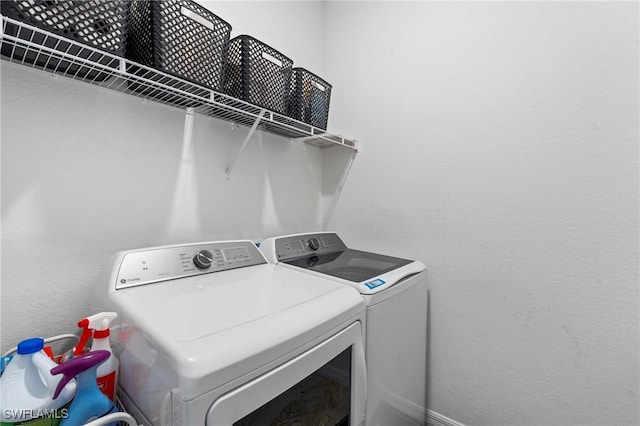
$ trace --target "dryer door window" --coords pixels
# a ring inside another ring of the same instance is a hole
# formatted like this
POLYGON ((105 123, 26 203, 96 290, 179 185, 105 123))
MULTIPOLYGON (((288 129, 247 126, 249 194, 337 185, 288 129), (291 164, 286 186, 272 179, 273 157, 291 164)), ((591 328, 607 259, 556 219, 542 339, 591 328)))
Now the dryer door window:
POLYGON ((226 425, 243 426, 320 424, 345 426, 352 425, 359 425, 364 417, 364 400, 366 396, 364 353, 362 345, 360 322, 359 321, 326 341, 269 372, 219 398, 211 407, 207 416, 207 425, 226 425))
POLYGON ((348 426, 350 411, 351 359, 352 353, 351 346, 322 367, 275 398, 233 424, 233 426, 284 425, 333 425, 348 426))

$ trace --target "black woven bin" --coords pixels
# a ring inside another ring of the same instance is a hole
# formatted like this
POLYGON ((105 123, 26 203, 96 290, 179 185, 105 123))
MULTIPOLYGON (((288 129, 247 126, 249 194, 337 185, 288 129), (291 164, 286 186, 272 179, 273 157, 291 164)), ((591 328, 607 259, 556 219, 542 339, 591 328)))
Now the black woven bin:
MULTIPOLYGON (((2 15, 76 42, 89 46, 94 49, 89 49, 70 43, 65 40, 61 41, 42 33, 32 31, 7 22, 5 29, 5 35, 16 37, 27 42, 57 50, 108 67, 118 69, 119 61, 98 51, 103 51, 122 58, 125 53, 130 5, 130 1, 96 0, 77 1, 65 0, 50 1, 38 0, 1 0, 2 15)), ((2 41, 2 55, 64 73, 99 81, 108 78, 111 74, 97 71, 90 65, 86 66, 48 55, 38 53, 39 48, 27 48, 25 44, 2 41)))
POLYGON ((231 40, 229 46, 228 64, 225 82, 225 92, 231 96, 278 113, 286 114, 286 97, 289 87, 293 61, 271 47, 248 35, 241 35, 231 40))
POLYGON ((292 118, 325 130, 327 129, 327 125, 331 91, 332 86, 323 79, 303 68, 294 68, 292 74, 287 110, 287 115, 292 118))
POLYGON ((232 26, 205 8, 190 0, 170 0, 162 1, 134 0, 131 9, 131 18, 126 57, 136 62, 215 90, 221 90, 228 44, 232 26))

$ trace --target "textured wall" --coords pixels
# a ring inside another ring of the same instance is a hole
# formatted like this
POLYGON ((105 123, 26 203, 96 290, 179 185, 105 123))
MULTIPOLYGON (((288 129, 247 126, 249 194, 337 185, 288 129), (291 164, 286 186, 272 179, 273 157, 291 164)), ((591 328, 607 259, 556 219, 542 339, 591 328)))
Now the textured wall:
POLYGON ((335 127, 362 139, 364 149, 357 159, 330 228, 339 232, 354 246, 422 259, 430 269, 430 347, 429 408, 466 425, 639 425, 638 256, 638 62, 638 3, 546 2, 428 2, 395 3, 373 2, 328 2, 326 23, 327 77, 336 87, 330 119, 335 127))

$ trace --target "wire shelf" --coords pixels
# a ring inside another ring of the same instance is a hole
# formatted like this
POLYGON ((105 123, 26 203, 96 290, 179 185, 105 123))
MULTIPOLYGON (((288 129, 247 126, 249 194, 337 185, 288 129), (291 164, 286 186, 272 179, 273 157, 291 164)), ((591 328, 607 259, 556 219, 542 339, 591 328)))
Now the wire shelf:
POLYGON ((358 142, 326 131, 277 113, 262 108, 202 86, 154 69, 48 32, 2 15, 1 51, 3 60, 19 64, 135 96, 243 125, 251 127, 258 119, 258 129, 290 138, 300 138, 303 142, 324 148, 336 146, 343 146, 358 151, 358 142))

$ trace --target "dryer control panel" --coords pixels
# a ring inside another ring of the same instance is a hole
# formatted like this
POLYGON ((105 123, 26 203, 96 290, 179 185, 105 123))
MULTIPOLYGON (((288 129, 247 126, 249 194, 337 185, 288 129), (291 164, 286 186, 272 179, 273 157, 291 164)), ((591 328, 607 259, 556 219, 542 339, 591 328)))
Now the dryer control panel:
POLYGON ((201 243, 173 246, 167 246, 123 252, 121 258, 120 266, 116 278, 116 290, 125 288, 198 275, 257 265, 267 262, 252 241, 233 241, 231 242, 201 243))

